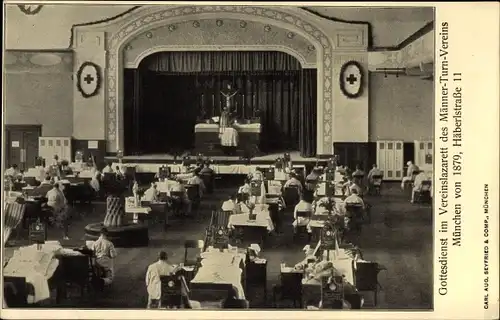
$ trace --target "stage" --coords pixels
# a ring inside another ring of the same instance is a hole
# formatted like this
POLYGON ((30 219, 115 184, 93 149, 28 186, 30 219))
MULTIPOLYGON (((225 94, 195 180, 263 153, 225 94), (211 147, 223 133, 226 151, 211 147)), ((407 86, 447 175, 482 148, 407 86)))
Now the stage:
MULTIPOLYGON (((298 151, 283 151, 279 153, 273 153, 249 159, 245 159, 235 156, 218 156, 210 157, 214 171, 219 174, 246 174, 252 171, 257 167, 268 167, 274 165, 277 158, 283 156, 285 152, 290 154, 293 165, 301 167, 308 171, 318 163, 321 165, 326 165, 327 159, 321 159, 314 157, 303 158, 298 151)), ((180 165, 183 161, 183 156, 176 157, 171 154, 147 154, 149 155, 131 156, 123 156, 122 163, 128 166, 132 166, 136 167, 136 172, 147 172, 154 173, 158 172, 158 168, 163 165, 180 165)), ((106 157, 105 161, 113 163, 113 168, 118 164, 118 160, 116 156, 111 157, 106 157)), ((188 161, 184 161, 188 164, 196 164, 196 155, 191 155, 188 161)))

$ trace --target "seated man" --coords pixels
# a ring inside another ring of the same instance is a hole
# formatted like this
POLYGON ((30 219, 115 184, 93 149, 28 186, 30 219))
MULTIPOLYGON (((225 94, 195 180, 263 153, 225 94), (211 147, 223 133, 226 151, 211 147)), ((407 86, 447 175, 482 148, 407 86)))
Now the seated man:
POLYGON ((347 180, 348 180, 347 182, 343 184, 342 189, 345 196, 349 196, 352 192, 351 193, 352 189, 356 189, 358 195, 361 194, 361 188, 355 183, 351 177, 348 177, 347 180))
POLYGON ((424 171, 418 171, 417 176, 416 174, 415 179, 413 185, 413 191, 411 197, 411 203, 414 203, 414 197, 416 192, 420 192, 422 188, 422 184, 424 181, 428 181, 430 180, 424 171))
POLYGON ((21 173, 18 168, 17 164, 12 164, 10 168, 9 168, 5 171, 4 176, 14 178, 18 178, 16 177, 21 176, 21 173))
POLYGON ((45 197, 48 191, 52 190, 53 184, 50 176, 46 175, 44 179, 39 186, 35 187, 34 191, 33 189, 33 194, 34 196, 45 197))
POLYGON ((320 175, 320 171, 319 168, 315 167, 311 172, 308 176, 307 174, 306 181, 308 181, 315 182, 319 180, 320 175))
POLYGON ((60 188, 58 183, 55 183, 52 188, 52 189, 48 191, 46 195, 47 201, 47 206, 53 210, 56 226, 63 229, 63 239, 68 241, 68 210, 66 198, 60 188))
POLYGON ((94 252, 96 258, 96 262, 99 267, 103 270, 103 275, 104 285, 109 285, 112 283, 114 276, 114 258, 118 255, 112 242, 108 240, 107 236, 108 232, 107 228, 103 227, 100 232, 100 237, 93 243, 91 248, 94 252))
POLYGON ((153 182, 150 187, 145 191, 143 196, 142 199, 144 201, 155 202, 158 200, 159 192, 155 183, 153 182))
POLYGON ((102 173, 104 174, 105 173, 113 173, 112 165, 109 161, 106 166, 102 169, 102 173))
POLYGON ((237 196, 238 195, 234 194, 230 196, 229 199, 224 202, 223 203, 221 209, 223 211, 232 211, 234 215, 235 214, 239 214, 240 212, 240 208, 237 202, 237 196))
POLYGON ((256 167, 256 171, 251 174, 251 180, 254 181, 263 181, 264 179, 263 173, 261 172, 259 167, 256 167))
POLYGON ((213 175, 215 174, 214 170, 210 168, 210 166, 209 162, 205 162, 203 168, 201 168, 200 173, 201 174, 213 175))
POLYGON ((352 174, 353 177, 360 177, 364 176, 364 172, 359 165, 356 165, 356 169, 355 170, 352 174))
POLYGON ((243 186, 242 186, 238 189, 238 193, 243 193, 251 195, 251 190, 250 181, 247 179, 246 178, 243 186))
POLYGON ((183 197, 179 200, 181 200, 185 210, 186 210, 186 214, 190 214, 191 212, 192 204, 190 200, 188 198, 186 190, 184 187, 181 179, 176 179, 174 183, 173 182, 170 188, 170 192, 181 192, 183 197))
POLYGON ((312 212, 313 209, 312 204, 306 201, 302 197, 299 203, 295 206, 294 213, 294 220, 293 224, 294 230, 295 233, 297 227, 300 226, 306 226, 309 222, 309 218, 297 217, 297 212, 312 212))
POLYGON ((407 164, 408 168, 407 169, 407 175, 404 177, 403 177, 401 185, 401 189, 404 190, 405 184, 406 183, 414 180, 414 175, 415 175, 419 169, 416 165, 411 162, 413 161, 408 161, 407 164))
POLYGON ((284 186, 285 188, 293 186, 298 188, 299 194, 302 194, 302 183, 298 179, 295 173, 291 173, 290 175, 290 179, 287 181, 286 182, 284 186))
POLYGON ((193 177, 188 180, 188 184, 193 185, 198 185, 199 189, 199 195, 201 199, 206 190, 206 187, 203 180, 201 179, 200 174, 200 170, 198 169, 196 169, 193 174, 193 177))
POLYGON ((365 205, 363 199, 359 196, 358 189, 356 188, 351 188, 350 193, 350 194, 344 201, 345 204, 348 205, 361 205, 364 209, 365 205))
POLYGON ((374 183, 373 182, 373 177, 376 176, 383 176, 383 174, 382 170, 379 169, 376 164, 373 164, 372 168, 369 172, 367 177, 370 184, 374 183))
POLYGON ((45 168, 41 165, 35 167, 36 171, 36 174, 35 179, 40 183, 44 181, 47 174, 45 168))
POLYGON ((168 257, 167 252, 161 251, 158 256, 158 260, 149 266, 146 273, 145 281, 147 289, 148 295, 148 301, 147 308, 151 308, 153 304, 160 307, 161 295, 161 285, 160 276, 166 276, 173 275, 177 272, 178 268, 175 267, 168 262, 168 257))

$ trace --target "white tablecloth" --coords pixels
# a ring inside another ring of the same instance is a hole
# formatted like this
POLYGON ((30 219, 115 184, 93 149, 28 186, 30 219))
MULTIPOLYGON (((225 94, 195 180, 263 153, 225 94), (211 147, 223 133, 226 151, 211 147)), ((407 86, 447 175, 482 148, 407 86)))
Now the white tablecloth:
POLYGON ((244 255, 239 253, 210 251, 202 253, 202 267, 200 267, 195 277, 191 281, 191 283, 204 283, 227 284, 231 284, 236 290, 238 299, 245 299, 245 295, 241 281, 242 270, 239 266, 242 258, 244 262, 244 255))
POLYGON ((272 221, 270 217, 269 211, 259 211, 253 210, 256 215, 256 220, 249 220, 249 213, 237 214, 229 216, 228 228, 234 228, 234 226, 246 226, 265 227, 270 233, 274 228, 272 221))
POLYGON ((59 265, 59 260, 55 257, 55 253, 60 247, 60 245, 54 247, 48 243, 42 246, 41 250, 37 250, 37 246, 34 245, 17 249, 9 260, 4 269, 4 276, 22 277, 26 277, 26 282, 32 285, 34 289, 34 295, 28 295, 28 303, 36 303, 50 298, 50 293, 48 281, 53 275, 59 265))

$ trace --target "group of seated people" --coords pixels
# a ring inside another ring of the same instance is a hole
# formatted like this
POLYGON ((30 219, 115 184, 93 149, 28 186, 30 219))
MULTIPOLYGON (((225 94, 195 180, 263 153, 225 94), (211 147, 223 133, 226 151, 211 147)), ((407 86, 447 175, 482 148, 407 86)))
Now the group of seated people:
MULTIPOLYGON (((211 180, 214 174, 208 163, 204 163, 192 168, 188 169, 188 172, 175 175, 173 174, 165 167, 160 168, 159 172, 155 176, 155 181, 150 184, 149 188, 146 189, 140 198, 141 201, 149 202, 153 202, 165 201, 167 197, 171 199, 178 200, 183 207, 184 214, 190 214, 192 210, 193 201, 200 201, 205 195, 209 191, 213 188, 211 180), (188 186, 196 186, 197 194, 195 199, 190 199, 187 189, 188 186), (202 179, 201 175, 207 175, 211 178, 207 181, 202 179)), ((135 180, 132 189, 133 193, 137 194, 139 187, 138 182, 135 180)))

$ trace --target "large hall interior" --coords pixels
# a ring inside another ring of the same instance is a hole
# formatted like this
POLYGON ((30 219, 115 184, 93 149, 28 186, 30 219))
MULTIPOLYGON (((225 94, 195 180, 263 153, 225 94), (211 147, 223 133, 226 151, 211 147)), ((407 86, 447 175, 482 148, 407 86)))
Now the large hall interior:
POLYGON ((113 5, 81 4, 6 5, 4 71, 3 256, 4 308, 208 309, 247 309, 428 310, 433 308, 433 217, 432 202, 434 118, 434 7, 384 7, 217 5, 113 5))

